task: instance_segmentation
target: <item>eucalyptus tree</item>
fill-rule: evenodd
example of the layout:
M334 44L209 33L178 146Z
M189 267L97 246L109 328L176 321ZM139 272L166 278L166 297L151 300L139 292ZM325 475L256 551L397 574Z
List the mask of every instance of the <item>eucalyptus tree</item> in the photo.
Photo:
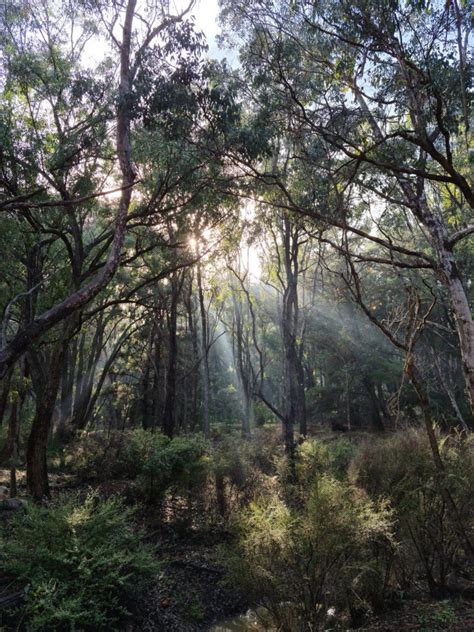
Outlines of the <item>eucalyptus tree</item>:
M2 88L2 134L6 142L2 146L2 216L19 230L29 233L36 255L27 269L27 283L10 287L5 299L0 367L3 375L25 351L31 352L33 343L59 323L64 322L50 354L50 365L32 428L28 450L28 477L30 489L35 497L47 496L46 445L50 421L59 385L61 359L68 339L78 323L76 315L107 286L124 258L123 248L132 197L138 178L131 156L132 100L145 54L155 39L173 35L172 28L190 10L192 3L179 14L169 14L166 3L153 3L139 16L135 0L125 4L85 2L64 6L60 3L5 3L2 8L2 52L6 70ZM105 27L104 42L111 43L115 55L92 71L82 64L97 30L89 17L92 13ZM116 200L101 200L115 179L119 180ZM20 248L28 242L20 238ZM110 138L115 131L115 144Z
M473 404L474 332L466 285L455 249L474 232L470 220L474 203L468 150L469 134L469 63L467 54L471 25L468 3L403 2L391 1L322 2L257 0L246 3L222 0L222 20L240 37L247 98L267 121L267 131L272 125L283 126L295 143L291 161L304 195L296 197L285 181L266 164L258 166L236 158L244 172L281 191L283 199L277 204L375 243L380 264L430 269L443 285L455 318L467 394ZM400 241L396 232L382 232L360 221L372 211L377 216L407 223L412 236L409 241Z

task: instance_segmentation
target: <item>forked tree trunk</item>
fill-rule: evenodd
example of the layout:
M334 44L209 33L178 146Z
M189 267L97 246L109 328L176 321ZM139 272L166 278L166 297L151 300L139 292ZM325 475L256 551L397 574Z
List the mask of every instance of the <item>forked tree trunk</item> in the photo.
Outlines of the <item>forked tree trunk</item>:
M421 197L419 201L419 216L430 235L432 245L436 252L439 266L438 276L446 288L453 312L459 343L463 373L466 387L466 393L471 407L471 411L474 415L474 325L468 299L459 272L448 235L448 230L443 218L431 211L425 198Z
M424 183L420 177L415 187L405 178L399 174L393 173L405 197L411 211L416 218L425 228L430 242L436 253L438 266L435 270L448 293L455 320L457 333L459 341L462 366L466 389L466 393L470 404L472 414L474 414L474 325L468 299L453 254L453 248L456 241L450 238L447 224L441 214L430 209L424 193ZM375 136L380 141L384 141L384 136L369 108L362 94L354 83L354 93L357 101L371 126ZM463 192L468 202L472 208L472 196L467 196L463 186ZM413 121L417 118L415 113Z

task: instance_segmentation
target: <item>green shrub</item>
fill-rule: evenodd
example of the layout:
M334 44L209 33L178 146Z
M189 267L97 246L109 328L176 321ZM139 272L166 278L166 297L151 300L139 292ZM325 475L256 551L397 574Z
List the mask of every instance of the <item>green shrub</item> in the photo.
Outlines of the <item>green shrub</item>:
M78 436L71 445L70 452L67 462L73 472L83 480L107 480L121 478L134 478L140 473L143 461L143 452L147 444L147 438L151 436L151 433L139 429L135 430L104 432L99 431L84 433Z
M200 435L178 437L171 439L161 433L140 429L127 430L129 431L106 433L96 432L83 435L75 443L73 447L74 456L71 465L74 471L83 479L107 480L121 478L137 479L137 489L150 501L160 499L171 487L182 490L192 482L197 482L206 469L206 445Z
M330 470L336 478L345 478L348 474L350 465L357 453L358 449L357 445L348 439L344 438L340 438L327 443L327 447L329 458Z
M290 509L277 494L268 495L241 513L239 523L239 545L234 562L236 577L252 595L266 607L281 630L295 632L316 628L325 620L329 607L335 607L337 612L350 611L353 616L381 600L394 544L392 534L392 514L387 503L373 503L364 492L346 483L324 475L313 482L306 504L298 509Z
M0 542L0 565L2 573L24 586L25 596L22 612L28 630L111 630L127 612L127 605L157 568L150 547L143 543L140 532L131 524L131 513L115 498L100 503L95 496L90 495L81 503L78 497L59 502L48 508L31 505L24 516L18 516L2 531Z
M172 489L181 492L189 492L191 488L196 488L204 483L208 467L208 459L206 453L206 445L200 435L178 437L171 439L154 432L142 455L142 466L138 482L148 502L160 501L168 490Z
M300 444L296 451L296 475L299 484L304 488L313 483L316 477L324 473L329 473L330 465L330 459L329 452L326 445L321 442L314 439L309 439Z
M281 451L280 438L273 428L259 428L250 441L243 439L239 436L229 436L218 442L213 448L210 454L211 460L210 466L214 479L216 490L216 497L219 513L223 516L227 516L250 502L272 483L273 478L277 472L276 462Z
M356 453L356 446L348 440L344 438L330 441L323 441L312 438L304 441L297 447L296 454L296 479L304 494L306 489L316 478L322 474L328 474L339 479L343 479L347 477L350 464ZM280 469L282 479L285 477L284 466L283 464Z
M427 438L423 430L408 429L384 439L368 441L359 451L350 467L350 477L354 483L365 488L373 498L389 497L396 513L398 529L397 537L402 543L398 576L402 585L408 585L418 572L422 571L432 594L437 595L443 592L456 565L463 545L458 536L457 518L446 504L441 488L448 490L464 523L464 529L474 521L474 500L472 494L472 482L474 478L474 441L450 436L438 436L438 443L445 469L442 474L436 471Z

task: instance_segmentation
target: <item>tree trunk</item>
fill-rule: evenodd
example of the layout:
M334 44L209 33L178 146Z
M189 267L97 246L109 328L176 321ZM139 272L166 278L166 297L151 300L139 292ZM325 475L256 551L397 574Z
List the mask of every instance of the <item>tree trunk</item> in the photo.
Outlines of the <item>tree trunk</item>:
M123 25L123 36L120 48L120 79L116 125L116 148L122 176L122 191L114 221L113 237L106 263L88 283L78 290L71 293L61 302L56 304L23 326L12 339L0 351L0 377L4 377L9 368L29 349L32 343L57 324L75 313L97 296L102 289L108 285L119 267L122 248L124 242L129 208L132 195L132 187L135 180L135 174L131 161L130 124L130 97L134 72L130 62L132 37L132 27L137 0L128 0Z
M450 511L452 523L460 542L471 562L474 558L474 548L469 535L469 530L465 527L463 518L445 482L445 469L439 449L435 433L428 396L423 386L418 377L412 352L408 352L405 363L405 372L417 395L422 409L424 423L428 438L432 454L435 469L437 473L436 480L436 484L440 494Z
M11 379L13 370L9 370L1 382L0 401L0 427L2 424L3 420L8 404L8 398L10 390Z
M304 373L300 358L301 350L298 343L299 327L298 285L299 263L299 235L298 228L291 223L288 217L284 217L282 231L284 264L285 272L285 285L283 293L281 317L282 336L284 351L285 377L285 424L284 433L286 450L288 454L293 454L294 449L289 442L294 442L294 424L298 424L300 434L305 437L307 433L304 379Z
M142 383L141 410L142 427L146 429L150 426L149 419L149 395L150 373L150 362L147 357L146 364L143 376Z
M202 364L203 368L202 375L203 379L202 390L203 400L202 398L203 414L202 428L205 437L209 439L210 433L210 414L209 409L210 387L209 354L208 328L207 317L207 313L205 307L200 261L197 265L197 273L198 291L200 311L201 327L201 342Z
M461 358L467 396L471 407L471 413L474 413L474 325L468 299L457 267L448 235L448 230L443 218L430 210L424 195L418 201L417 213L430 235L432 245L436 252L438 259L440 279L445 286L448 293L454 317L460 348Z
M161 325L156 322L156 329L154 341L154 350L153 363L154 367L153 386L153 394L152 398L153 402L152 423L151 427L153 431L158 426L161 415L162 400L161 391L161 340L160 335Z
M52 418L59 388L62 359L64 351L64 341L59 341L52 351L48 374L48 380L37 403L36 411L27 445L27 485L29 493L37 501L50 497L50 493L47 468L47 447Z
M176 396L176 385L177 363L178 352L177 337L177 329L178 303L183 281L183 273L173 275L171 282L171 301L168 319L169 338L168 359L168 366L166 384L166 392L163 416L163 431L168 437L172 438L175 430Z
M20 362L19 379L16 385L17 392L14 396L11 406L7 438L3 447L0 453L0 465L7 463L9 459L11 460L13 453L18 446L19 434L19 421L26 395L26 380L28 376L28 366L26 362Z
M455 319L456 327L460 345L462 365L466 388L467 393L471 408L471 411L474 415L474 325L466 293L459 277L457 275L448 279L448 290Z
M414 216L425 228L438 259L438 274L448 293L455 320L459 341L462 364L467 396L470 403L472 413L474 414L474 325L468 301L452 251L454 243L450 241L446 222L440 213L432 212L429 206L424 193L424 180L419 176L416 185L410 184L407 178L395 173L395 177ZM377 139L383 141L384 135L370 111L362 94L355 85L355 97L371 126Z
M8 434L5 443L0 452L0 465L6 463L11 459L18 433L17 423L18 417L18 397L15 396L11 405L8 426Z
M19 398L16 398L12 405L10 420L10 426L9 431L12 436L12 446L10 458L10 497L15 498L17 494L17 483L16 472L18 461L19 422L19 415L18 417L19 408L21 409L21 405L19 406Z
M250 418L252 413L251 384L250 367L250 360L248 356L248 340L244 341L244 333L242 307L236 296L237 290L233 287L234 324L235 322L234 333L235 345L233 345L234 349L234 362L236 366L240 390L243 401L242 437L248 439L251 435L251 422Z
M375 386L369 374L364 371L362 382L365 388L368 395L371 406L371 424L374 431L379 432L384 432L385 429L381 414L380 407L380 403L376 391Z

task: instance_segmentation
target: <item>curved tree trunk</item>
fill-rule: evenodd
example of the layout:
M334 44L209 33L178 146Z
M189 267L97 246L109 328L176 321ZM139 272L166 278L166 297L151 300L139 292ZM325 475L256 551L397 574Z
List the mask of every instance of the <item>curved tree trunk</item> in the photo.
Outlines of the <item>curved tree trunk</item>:
M131 161L129 97L133 75L130 62L131 52L132 26L136 4L136 0L128 0L123 29L123 38L120 50L120 79L116 125L116 146L122 177L122 190L118 208L115 218L114 234L110 251L105 264L92 280L80 289L72 293L61 302L55 305L24 326L0 351L0 377L4 376L10 367L25 353L32 343L49 330L88 303L109 283L118 268L125 236L128 211L130 205L135 175Z

